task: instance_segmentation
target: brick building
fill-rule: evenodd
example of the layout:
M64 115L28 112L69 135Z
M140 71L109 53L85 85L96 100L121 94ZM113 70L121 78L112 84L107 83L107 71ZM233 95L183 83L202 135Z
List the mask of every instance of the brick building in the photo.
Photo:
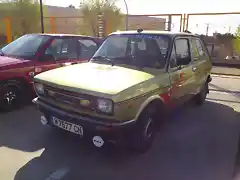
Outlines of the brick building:
M61 18L55 18L55 29L56 33L79 33L79 29L81 28L81 22L82 18L76 18L82 16L81 11L78 9L67 7L47 6L46 7L47 13L47 17L62 17ZM134 30L140 28L142 28L146 30L165 30L166 19L146 16L140 17L138 17L129 15L129 19L128 22L129 26L129 30ZM50 20L49 18L45 18L46 33L47 32L51 32L50 29ZM125 27L124 23L124 21L122 26L121 24L121 27ZM63 17L65 17L67 18L62 18Z

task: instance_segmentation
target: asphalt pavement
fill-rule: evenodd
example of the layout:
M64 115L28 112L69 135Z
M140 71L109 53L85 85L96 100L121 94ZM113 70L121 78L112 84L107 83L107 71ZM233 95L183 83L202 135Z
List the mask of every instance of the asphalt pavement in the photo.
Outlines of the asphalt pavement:
M123 149L118 147L107 147L103 149L98 149L94 147L90 143L82 141L77 137L67 133L56 131L49 127L45 127L41 125L39 120L40 114L34 107L30 105L20 110L6 114L0 114L0 180L112 180L147 180L145 179L157 180L230 180L234 178L240 180L240 160L236 162L237 157L240 128L240 78L234 78L214 76L210 86L210 93L207 102L201 107L197 107L192 105L182 108L174 119L166 123L157 137L151 150L147 153L143 155L135 155L127 152Z

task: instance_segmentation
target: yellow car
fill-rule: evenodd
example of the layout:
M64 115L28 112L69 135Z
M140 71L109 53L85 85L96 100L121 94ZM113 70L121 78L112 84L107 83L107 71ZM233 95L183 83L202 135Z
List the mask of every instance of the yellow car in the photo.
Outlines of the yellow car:
M35 90L38 96L33 101L42 113L41 120L42 123L57 127L76 134L81 137L91 137L95 146L102 147L107 141L124 142L131 148L139 152L146 152L151 146L156 135L167 116L167 112L172 109L183 104L189 100L194 99L196 103L200 105L204 103L208 91L208 84L211 80L210 74L212 66L211 60L203 41L196 35L189 33L176 33L157 31L144 31L140 29L136 31L116 32L109 35L100 47L89 61L85 63L64 67L42 73L34 77L34 82Z

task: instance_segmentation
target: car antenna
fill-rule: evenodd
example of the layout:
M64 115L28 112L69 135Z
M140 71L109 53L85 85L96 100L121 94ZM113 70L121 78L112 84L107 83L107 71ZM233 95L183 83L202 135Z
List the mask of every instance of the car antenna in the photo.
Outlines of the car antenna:
M186 33L192 34L190 31L186 30L183 31Z

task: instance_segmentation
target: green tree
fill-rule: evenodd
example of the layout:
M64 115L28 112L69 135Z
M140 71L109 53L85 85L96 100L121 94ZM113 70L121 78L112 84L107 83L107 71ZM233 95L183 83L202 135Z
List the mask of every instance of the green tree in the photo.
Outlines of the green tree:
M83 0L80 5L80 10L82 14L83 18L81 22L82 26L80 33L87 35L91 35L96 36L98 35L98 14L102 13L103 15L104 13L105 25L106 29L109 33L117 30L122 23L123 15L121 12L120 8L119 8L115 5L116 0Z
M4 0L0 1L0 11L1 13L0 18L9 17L11 18L11 24L12 34L15 38L24 34L29 33L35 33L40 32L40 10L38 0ZM5 32L5 27L2 22L0 28L0 32Z
M239 25L236 32L234 42L234 48L236 52L240 55L240 25Z

